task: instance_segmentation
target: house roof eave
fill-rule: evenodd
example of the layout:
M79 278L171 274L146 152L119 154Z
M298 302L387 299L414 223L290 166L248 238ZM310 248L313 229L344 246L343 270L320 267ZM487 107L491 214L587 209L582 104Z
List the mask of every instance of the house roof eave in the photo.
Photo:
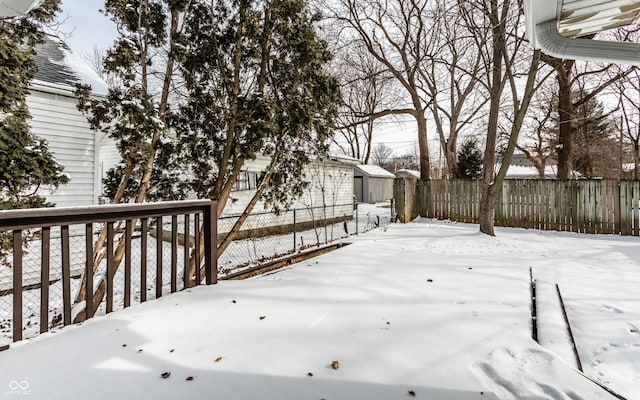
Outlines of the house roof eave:
M570 59L634 65L640 65L640 43L588 39L577 37L584 34L595 33L609 28L607 24L602 24L599 29L589 25L589 32L583 31L585 18L572 18L568 11L564 17L561 11L570 5L563 0L525 0L525 9L527 36L534 48L540 49L546 54L563 59ZM599 12L607 14L607 18L613 21L623 16L623 7L613 7L615 2L598 2L598 4L589 6L597 12L593 15L597 16ZM559 30L558 26L562 25L562 35ZM579 7L571 3L573 8ZM586 9L586 5L582 8Z
M40 80L35 78L30 85L30 89L33 91L37 91L60 95L73 98L77 97L74 94L75 88L65 85L57 84ZM102 99L106 98L106 95L98 93L92 92L92 97L98 99Z

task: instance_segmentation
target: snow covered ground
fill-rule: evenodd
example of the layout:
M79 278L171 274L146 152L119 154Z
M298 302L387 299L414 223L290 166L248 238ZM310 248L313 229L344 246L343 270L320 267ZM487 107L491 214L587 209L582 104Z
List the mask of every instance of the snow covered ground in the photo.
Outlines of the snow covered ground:
M420 220L411 224L390 226L348 239L354 243L336 251L271 274L244 281L227 281L182 292L13 345L0 354L0 398L25 395L40 399L90 398L95 399L179 398L198 399L453 399L615 399L612 395L585 377L593 378L628 399L638 398L640 383L640 239L498 228L495 239L478 233L477 226ZM585 373L578 373L555 291L555 283L561 290ZM531 339L530 267L538 284L539 334L541 346Z

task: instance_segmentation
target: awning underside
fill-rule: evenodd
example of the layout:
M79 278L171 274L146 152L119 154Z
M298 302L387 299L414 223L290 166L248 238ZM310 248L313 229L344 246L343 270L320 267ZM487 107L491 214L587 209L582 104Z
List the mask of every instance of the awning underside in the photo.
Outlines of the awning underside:
M558 19L558 30L560 34L565 37L579 37L597 33L601 31L617 28L637 23L640 15L640 0L564 0L561 4L560 15Z

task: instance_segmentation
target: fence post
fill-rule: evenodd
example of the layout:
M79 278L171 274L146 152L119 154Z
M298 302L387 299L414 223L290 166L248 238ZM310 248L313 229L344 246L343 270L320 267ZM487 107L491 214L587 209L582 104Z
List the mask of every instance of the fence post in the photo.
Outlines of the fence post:
M355 202L355 219L356 223L355 232L356 236L359 232L358 215L358 204L359 203Z
M395 213L394 212L394 198L391 198L390 201L390 221L391 223L395 222L394 217Z
M406 223L406 206L407 208L406 199L406 192L405 188L406 182L403 178L396 178L394 181L394 197L396 200L396 205L398 208L397 214L401 223Z
M296 209L294 209L293 212L293 251L295 254L297 247L297 226L296 215L297 217Z

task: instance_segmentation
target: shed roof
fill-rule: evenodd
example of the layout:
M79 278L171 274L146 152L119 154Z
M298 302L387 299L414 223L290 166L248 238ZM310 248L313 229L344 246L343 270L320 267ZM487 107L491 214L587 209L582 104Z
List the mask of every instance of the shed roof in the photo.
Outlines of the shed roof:
M67 45L59 38L52 36L48 36L43 44L39 45L35 48L36 52L34 59L38 69L35 79L36 82L52 84L58 86L66 87L70 90L74 90L77 83L90 85L94 94L106 94L108 90L106 84L89 65L73 53Z
M420 176L420 171L408 169L401 169L397 171L395 175L399 177L403 177L407 176L414 177L419 179L421 175Z
M392 173L376 165L367 165L364 164L360 165L356 165L355 168L359 170L362 174L369 177L386 178L395 179L395 175Z

